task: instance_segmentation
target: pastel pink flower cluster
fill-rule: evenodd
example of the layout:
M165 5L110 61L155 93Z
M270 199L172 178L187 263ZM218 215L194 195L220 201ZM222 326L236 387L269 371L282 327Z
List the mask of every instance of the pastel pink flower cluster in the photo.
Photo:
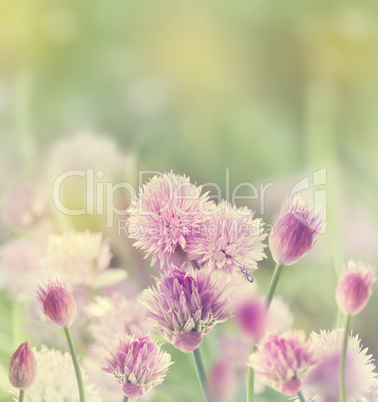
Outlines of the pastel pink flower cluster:
M139 399L164 381L172 362L171 357L149 334L155 330L177 349L185 353L194 352L197 359L200 345L216 324L229 320L226 327L232 331L222 335L219 344L220 354L213 362L208 390L216 401L232 400L239 376L244 387L247 367L253 368L256 375L256 391L268 386L289 397L302 394L307 401L332 402L340 400L340 372L343 334L341 330L321 331L306 338L305 331L289 329L294 319L282 298L274 298L270 309L263 295L252 291L253 274L266 256L264 224L247 208L237 208L227 201L213 202L207 193L202 194L202 187L191 183L188 177L171 172L153 178L141 188L127 222L128 233L135 246L151 258L151 264L159 263L161 270L156 282L133 298L121 287L105 291L101 285L109 280L108 270L113 251L117 262L119 257L101 233L71 232L50 235L43 252L36 251L39 270L49 268L64 280L50 280L37 288L36 296L43 312L50 321L67 332L79 313L84 316L88 331L80 333L81 339L90 338L92 343L86 350L100 349L103 368L97 363L99 372L112 380L116 390L130 399ZM295 264L311 250L325 226L324 215L311 204L296 196L285 204L269 238L270 251L278 268ZM371 356L362 348L360 339L345 331L348 346L345 371L347 402L361 402L376 397L377 381ZM375 278L373 267L350 261L344 268L335 293L336 302L343 313L353 315L360 313L370 299ZM12 386L22 390L31 387L37 375L37 360L25 342L16 351L10 363L9 376ZM34 269L26 255L13 256L23 242L6 244L0 251L0 261L26 272ZM84 288L86 292L86 306L81 306L76 292ZM68 286L73 286L75 292L71 293ZM102 287L103 293L94 293Z
M253 212L247 208L238 209L223 201L218 205L211 201L207 194L201 194L202 187L191 184L188 177L176 175L171 172L158 177L154 176L140 191L138 199L128 219L129 236L135 240L134 246L140 248L146 252L146 257L152 256L152 265L158 260L161 266L166 268L170 266L174 252L179 247L187 254L189 259L196 261L205 268L230 274L237 273L250 276L253 271L257 269L257 262L265 257L263 242L266 236L263 232L263 225L262 221L253 217Z

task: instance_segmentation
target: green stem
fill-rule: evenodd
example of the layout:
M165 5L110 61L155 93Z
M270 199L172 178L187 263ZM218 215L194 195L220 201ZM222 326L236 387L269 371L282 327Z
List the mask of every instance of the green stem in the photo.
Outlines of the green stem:
M23 402L24 401L25 391L24 389L20 389L19 398L19 402Z
M211 402L211 399L208 394L208 390L209 390L206 376L205 371L203 364L201 355L199 347L193 351L194 360L197 374L201 387L205 401Z
M129 398L125 395L123 398L122 402L128 402Z
M274 296L274 294L278 284L282 270L283 264L277 263L276 264L275 269L271 280L268 292L266 299L266 305L269 310L269 308L271 303Z
M278 284L282 270L283 264L276 263L275 269L271 280L266 299L265 303L268 311L274 296L274 294ZM248 367L247 382L246 398L247 402L253 402L254 398L254 371L252 367ZM251 351L251 355L255 350L254 344Z
M248 368L247 377L247 382L246 397L246 401L249 402L253 402L254 398L254 372L253 368L249 366ZM255 349L255 345L253 345L251 349L251 350L250 354L254 353Z
M300 402L306 402L304 398L302 393L299 391L297 395Z
M338 310L337 317L336 328L339 328L340 327L341 315L341 311L339 307Z
M84 386L81 371L77 357L73 341L69 327L65 326L64 329L71 355L74 367L78 385L80 400L80 402L85 402L85 397Z
M349 313L346 317L343 342L341 358L340 371L340 396L341 402L346 402L345 380L345 367L347 348L348 338L351 316Z

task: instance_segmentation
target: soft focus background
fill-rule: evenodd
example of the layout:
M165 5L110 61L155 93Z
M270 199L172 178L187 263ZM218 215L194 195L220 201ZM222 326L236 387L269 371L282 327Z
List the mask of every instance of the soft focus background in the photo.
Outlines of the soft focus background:
M343 262L350 258L378 265L378 23L378 4L376 0L346 1L333 0L269 2L264 0L204 1L85 1L1 0L0 6L0 178L2 211L1 242L20 236L34 237L52 231L92 229L101 231L112 239L113 267L121 265L141 288L149 284L148 264L124 236L117 236L116 228L106 228L101 217L89 216L72 219L60 216L51 203L52 182L58 174L68 169L102 169L107 175L102 181L137 183L139 170L173 171L186 174L199 184L216 182L226 196L225 170L229 168L230 192L240 183L275 183L265 192L265 200L244 200L268 223L272 225L291 189L299 180L325 167L327 171L327 183L319 188L327 191L327 230L309 256L295 266L285 269L278 291L289 304L295 317L294 327L310 331L334 327L337 318L334 291ZM10 356L19 343L27 339L36 347L41 342L35 334L29 339L23 305L12 296L4 284L0 297L0 401L9 401L7 373ZM167 347L176 362L163 385L157 389L156 401L174 401L182 391L181 401L197 400L200 394L191 360ZM366 309L353 321L353 327L373 354L378 357L378 318L376 312L378 297L377 291ZM82 207L85 199L85 181L78 179L75 189L63 188L65 203L73 208ZM261 290L266 290L274 265L270 257L262 262L255 276ZM204 345L208 367L216 354L210 336ZM285 400L273 392L265 392L257 401ZM121 208L129 199L119 190L117 205Z

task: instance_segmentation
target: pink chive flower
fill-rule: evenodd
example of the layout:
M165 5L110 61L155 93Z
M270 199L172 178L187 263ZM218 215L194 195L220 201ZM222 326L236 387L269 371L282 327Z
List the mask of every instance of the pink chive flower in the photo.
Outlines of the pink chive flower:
M291 205L289 199L281 211L279 218L273 227L269 239L269 245L274 261L284 265L291 265L301 260L305 255L313 246L319 233L323 231L325 223L322 212L315 211L313 206L308 202L304 202L299 196L295 196Z
M67 327L71 325L76 315L77 309L76 303L74 298L68 290L66 285L56 279L55 281L46 282L45 286L39 286L36 295L45 315L59 327Z
M288 396L295 396L301 388L302 382L310 369L316 362L313 349L310 341L306 341L304 332L291 330L280 335L272 334L267 335L261 342L256 353L252 354L250 360L250 364L265 384Z
M186 353L192 352L201 344L204 334L209 333L215 324L226 320L232 315L224 313L230 304L231 290L227 289L227 285L222 285L222 280L208 270L194 270L189 273L179 268L173 268L163 275L154 288L146 289L142 294L142 301L146 308L146 315L152 322L156 330L161 333L178 349Z
M253 218L253 212L247 208L237 209L227 202L223 201L218 207L219 212L204 223L199 229L197 234L189 239L186 250L190 258L207 267L213 270L221 271L230 275L234 273L242 275L253 282L252 272L257 269L257 262L261 260L266 256L263 250L265 246L263 242L266 236L263 232L263 224L262 220Z
M163 382L168 370L168 368L171 364L171 358L169 354L161 350L160 346L148 336L138 338L128 335L124 335L121 337L115 337L113 341L113 346L104 350L105 354L104 358L107 366L102 368L106 372L112 374L117 381L122 385L122 390L127 397L131 399L137 399L156 386Z
M208 218L208 213L214 208L214 204L209 201L207 194L200 195L202 188L191 184L188 177L176 175L171 172L160 176L155 176L140 190L138 199L128 220L128 229L129 237L136 240L134 246L146 252L146 257L152 256L151 264L153 265L158 258L162 266L169 261L178 245L185 250L188 237L194 229Z
M9 371L9 379L11 384L15 387L19 389L25 389L29 387L34 383L37 373L37 362L34 355L29 347L28 342L23 342L17 349L13 355L10 362Z
M342 275L337 287L335 296L339 308L346 314L354 315L359 313L366 305L372 293L372 287L375 281L375 277L374 268L367 266L360 262L357 264L353 261L349 261L347 266L344 267Z
M239 325L242 330L255 341L260 339L263 336L267 326L268 320L268 312L266 308L265 303L260 298L254 297L246 299L240 303L236 310L236 318Z
M343 339L343 329L337 329L330 331L322 331L318 334L312 332L311 337L317 363L310 371L303 383L303 394L306 401L310 401L315 400L319 402L337 402L340 400L339 391L340 364ZM356 336L349 336L345 370L345 381L347 400L349 402L359 402L366 401L365 394L370 391L376 380L375 367L372 361L372 356L367 354L367 349L362 349L361 340Z

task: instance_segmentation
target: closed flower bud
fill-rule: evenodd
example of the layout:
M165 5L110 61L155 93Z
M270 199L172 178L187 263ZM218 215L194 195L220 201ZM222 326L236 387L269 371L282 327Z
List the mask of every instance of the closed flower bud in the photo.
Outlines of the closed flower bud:
M361 263L361 262L357 264L351 260L346 268L345 266L344 268L342 276L336 290L336 300L339 307L343 312L343 313L353 315L357 314L365 307L371 295L371 290L375 279L373 267L368 267Z
M47 283L44 287L40 286L37 291L37 298L42 308L45 315L59 327L63 327L70 326L75 318L77 309L75 300L64 284L58 281L52 281Z
M265 305L261 299L255 298L250 298L243 301L238 307L236 311L236 317L240 327L249 336L256 341L260 339L264 333L266 329L267 321L267 310Z
M314 207L308 203L305 203L299 196L295 196L291 204L289 199L286 204L282 209L279 218L273 227L269 240L269 245L274 261L284 265L291 265L301 260L314 244L317 236L324 229L324 219L322 213L314 211Z
M13 355L10 362L9 371L9 379L11 384L15 387L19 389L25 389L31 386L36 378L37 370L37 363L34 355L30 349L28 343L26 342L20 345Z

